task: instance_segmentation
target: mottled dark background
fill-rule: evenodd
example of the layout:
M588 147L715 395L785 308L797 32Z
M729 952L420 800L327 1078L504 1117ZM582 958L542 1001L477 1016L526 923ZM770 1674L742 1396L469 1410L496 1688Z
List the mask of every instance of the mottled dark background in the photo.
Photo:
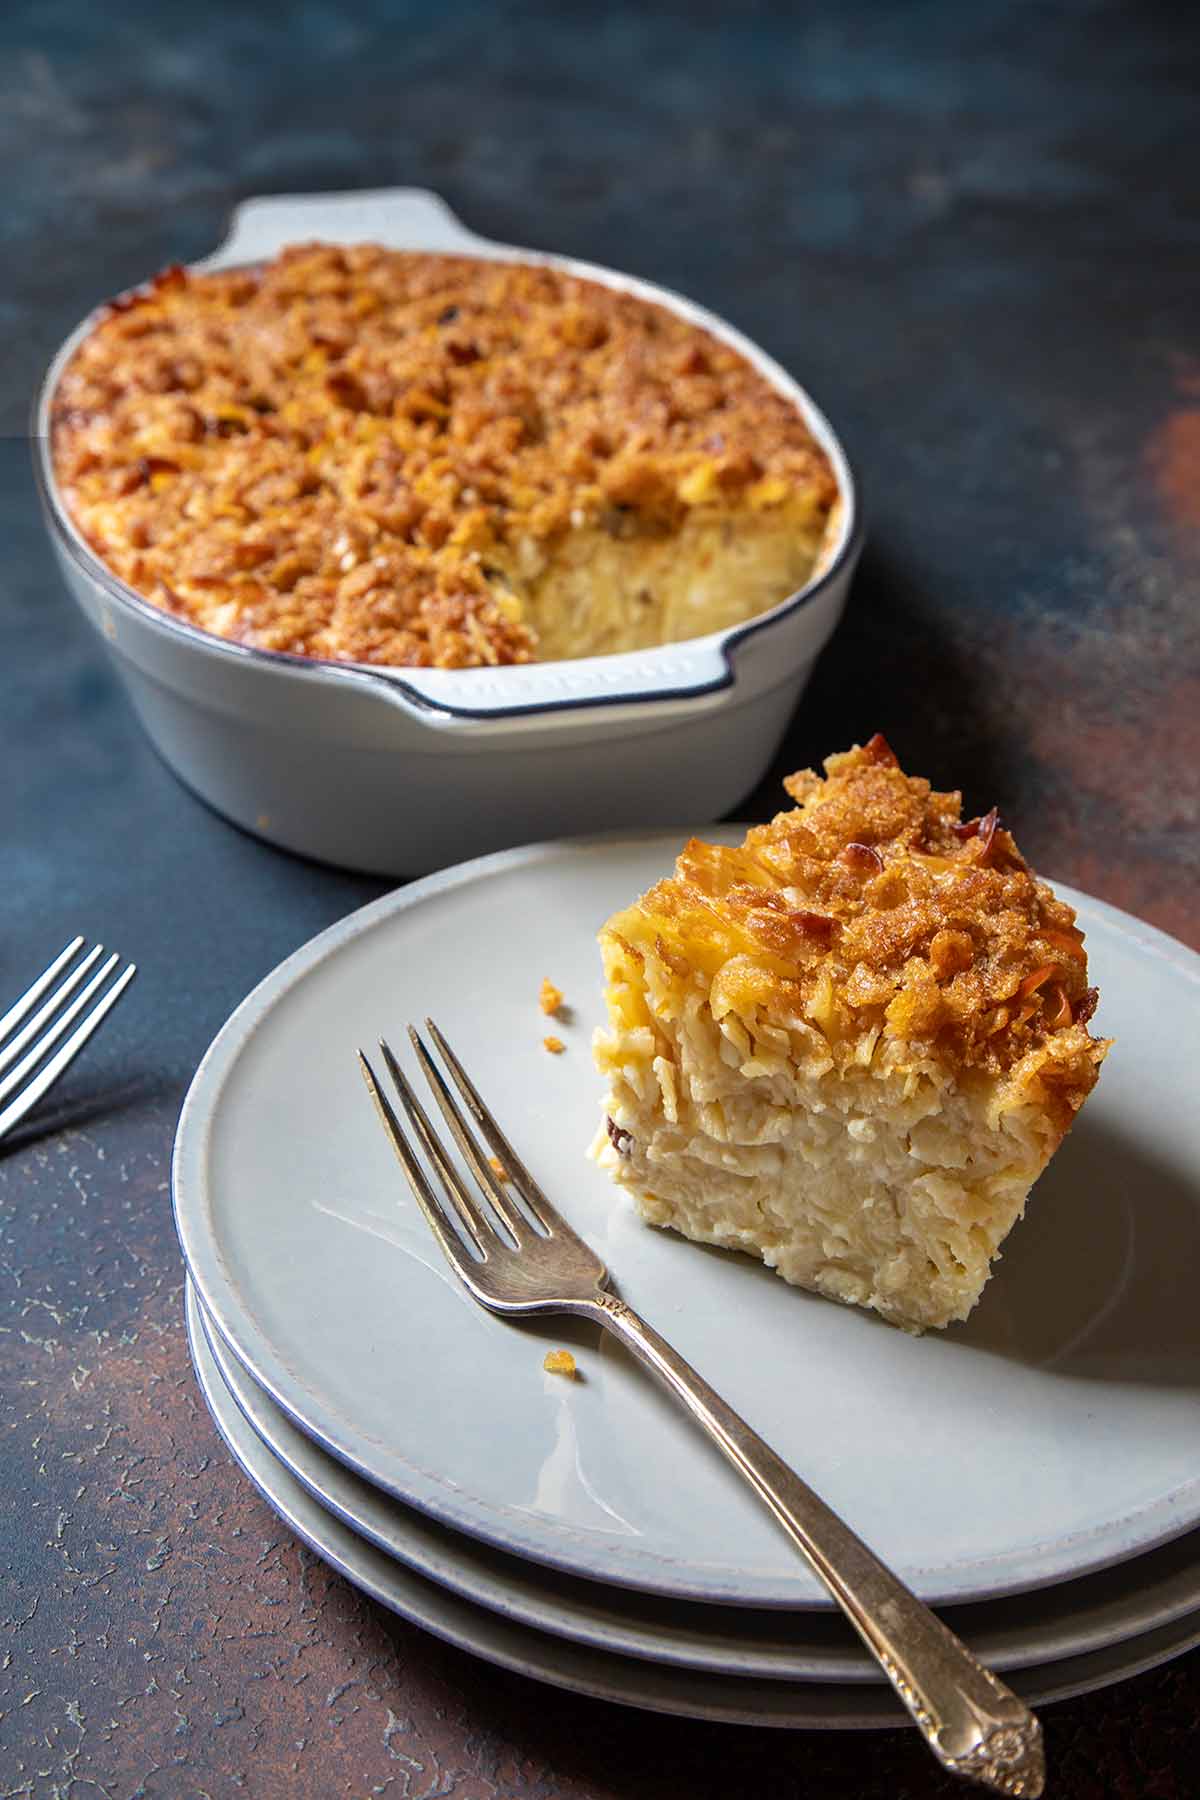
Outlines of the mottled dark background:
M381 887L276 854L223 824L172 781L139 734L102 653L59 587L35 513L24 424L38 369L89 305L164 263L210 250L240 195L394 183L432 185L482 232L622 266L689 292L740 324L807 382L842 432L867 487L871 539L849 613L780 756L777 773L882 727L910 765L965 791L972 810L999 801L1035 861L1197 944L1200 799L1200 42L1193 8L1165 4L805 6L463 5L99 5L10 4L0 17L0 992L16 992L76 929L102 937L140 960L133 996L0 1162L0 1794L60 1800L389 1794L414 1800L711 1800L734 1795L898 1799L951 1792L909 1737L783 1736L657 1720L568 1697L488 1669L368 1605L300 1550L229 1464L193 1387L181 1328L181 1272L169 1218L168 1159L177 1106L200 1053L233 1004L284 954ZM1050 1709L1046 1721L1057 1800L1195 1795L1200 1662L1196 1656L1103 1695ZM772 781L743 810L774 810Z

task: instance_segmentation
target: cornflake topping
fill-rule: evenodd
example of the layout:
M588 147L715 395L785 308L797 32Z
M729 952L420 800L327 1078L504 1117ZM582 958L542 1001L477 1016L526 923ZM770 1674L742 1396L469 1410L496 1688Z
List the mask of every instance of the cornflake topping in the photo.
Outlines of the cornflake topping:
M434 254L312 244L291 247L262 267L190 275L178 267L106 310L70 361L55 393L52 428L55 475L69 512L91 546L120 578L155 604L216 634L259 648L351 662L450 668L527 662L537 649L509 575L559 535L582 526L670 533L698 506L771 508L801 496L816 521L828 515L838 495L834 474L797 408L734 349L666 308L551 268Z
M959 793L934 791L927 780L905 774L888 742L877 734L864 746L826 759L824 776L804 769L784 781L797 806L749 832L738 848L690 841L678 859L675 872L604 929L636 957L652 954L683 976L700 967L709 975L712 1011L818 1032L834 1061L862 1060L887 1043L906 1046L906 1065L930 1058L954 1066L1006 1071L1057 1033L1074 1033L1063 1067L1093 1078L1096 1042L1085 1031L1097 1003L1074 911L1031 872L995 808L964 824ZM1074 1105L1068 1074L1048 1103Z

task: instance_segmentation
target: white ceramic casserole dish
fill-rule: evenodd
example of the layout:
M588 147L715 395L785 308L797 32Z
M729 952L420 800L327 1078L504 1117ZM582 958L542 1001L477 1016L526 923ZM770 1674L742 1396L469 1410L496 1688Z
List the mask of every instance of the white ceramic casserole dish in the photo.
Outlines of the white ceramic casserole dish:
M830 459L841 493L840 520L819 571L803 590L746 624L689 641L631 653L481 670L405 670L330 663L238 645L201 631L146 602L101 563L76 529L58 495L50 454L50 408L62 369L98 315L92 314L65 342L48 371L36 403L34 459L52 541L69 589L108 644L135 708L162 757L186 785L233 822L284 848L346 867L407 876L519 842L574 832L712 819L729 811L760 779L843 607L860 545L859 509L851 470L830 426L800 386L746 338L712 314L657 286L592 265L494 243L466 229L438 197L420 189L250 200L238 207L226 242L198 270L262 262L295 241L376 242L388 247L549 264L660 304L732 344L798 407Z

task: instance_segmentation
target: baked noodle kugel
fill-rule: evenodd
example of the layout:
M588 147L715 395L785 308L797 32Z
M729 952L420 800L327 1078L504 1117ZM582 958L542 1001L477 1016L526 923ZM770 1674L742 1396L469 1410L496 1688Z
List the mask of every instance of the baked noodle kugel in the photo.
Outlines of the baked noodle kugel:
M767 610L807 584L836 535L840 506L836 477L797 406L731 345L660 304L547 266L353 246L295 245L260 267L194 274L176 268L104 311L66 366L52 401L52 445L56 480L69 515L98 557L144 598L201 629L248 646L335 661L458 669L639 650L725 628Z
M691 840L667 877L600 931L609 1025L597 1033L596 1060L609 1085L596 1152L650 1223L758 1256L791 1283L869 1309L914 1332L964 1319L978 1300L1002 1243L1094 1083L1109 1045L1087 1031L1097 998L1073 910L1032 873L995 812L961 823L961 798L904 773L881 736L825 762L825 779L807 769L784 782L796 805L730 848Z

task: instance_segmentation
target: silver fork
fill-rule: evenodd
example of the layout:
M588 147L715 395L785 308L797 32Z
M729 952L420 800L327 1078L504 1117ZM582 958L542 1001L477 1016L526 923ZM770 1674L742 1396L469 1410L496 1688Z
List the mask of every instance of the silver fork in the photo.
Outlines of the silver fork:
M417 1142L435 1172L446 1199L439 1199L411 1142L364 1054L358 1052L362 1073L418 1204L454 1271L481 1306L505 1316L563 1312L593 1319L614 1333L677 1397L759 1495L829 1591L878 1662L940 1763L951 1772L1022 1800L1033 1800L1043 1793L1045 1770L1038 1719L880 1561L850 1529L656 1331L611 1292L606 1267L549 1202L490 1112L435 1023L425 1025L462 1102L461 1106L415 1028L408 1029L421 1070L482 1197L472 1194L386 1042L379 1048ZM518 1207L488 1162L476 1130L499 1162L524 1207Z
M136 973L136 965L127 964L114 981L109 980L121 959L115 952L96 970L104 948L97 945L76 962L86 940L77 936L52 962L0 1020L0 1140L30 1111L71 1063L124 992ZM42 1000L61 975L63 979L48 999Z

